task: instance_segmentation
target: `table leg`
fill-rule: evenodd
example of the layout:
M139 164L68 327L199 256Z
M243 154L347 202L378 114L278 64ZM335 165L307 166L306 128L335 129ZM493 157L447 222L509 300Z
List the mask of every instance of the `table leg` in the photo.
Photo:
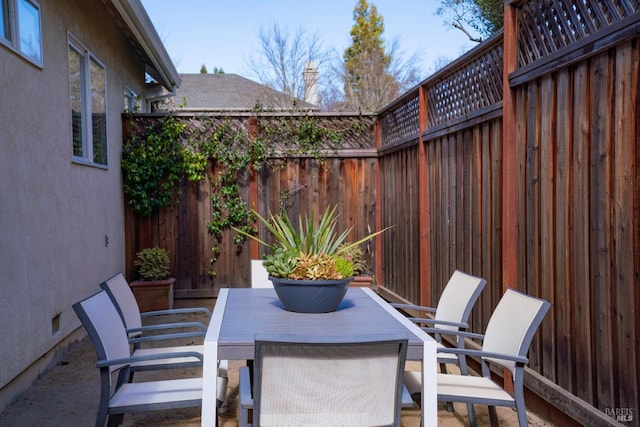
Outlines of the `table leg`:
M434 340L424 341L423 348L422 379L421 407L422 413L422 426L437 426L437 367L436 344Z
M203 383L202 398L201 425L209 427L213 426L217 426L217 406L216 402L217 396L218 358L218 341L228 293L228 289L222 289L219 293L209 324L208 330L204 340L203 363Z

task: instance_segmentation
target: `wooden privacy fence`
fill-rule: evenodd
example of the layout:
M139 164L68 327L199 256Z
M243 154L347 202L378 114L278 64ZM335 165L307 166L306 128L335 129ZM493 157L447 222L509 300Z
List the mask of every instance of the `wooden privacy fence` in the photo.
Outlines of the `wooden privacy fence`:
M274 150L270 157L257 172L251 168L240 171L236 177L240 195L250 209L255 209L263 216L277 212L284 206L294 222L300 213L315 212L317 217L328 206L338 205L338 229L353 228L349 238L357 241L375 229L376 180L374 137L374 116L355 114L314 114L313 132L323 129L339 132L341 140L337 143L325 140L319 148L300 152L295 149L299 135L283 135L280 129L268 142ZM224 230L219 241L207 229L213 213L211 198L219 166L211 161L203 182L183 182L177 204L160 210L149 218L136 216L130 206L126 207L126 265L128 278L135 277L134 261L136 252L146 247L159 246L168 250L171 261L171 272L176 277L175 294L176 298L215 297L219 289L226 287L250 287L250 258L260 258L265 249L251 242L238 246L233 242L234 230ZM173 117L187 124L187 129L199 129L205 132L195 133L185 132L184 143L193 135L212 134L209 130L231 123L242 143L280 127L286 127L292 122L296 133L310 130L303 121L309 116L305 114L218 114L196 115L177 113ZM162 119L164 115L135 114L134 119L143 124ZM370 242L366 258L373 265L376 242ZM259 229L261 240L269 241L266 230ZM212 262L214 246L219 251L216 262ZM125 124L125 134L134 128ZM281 140L290 137L291 141Z
M437 73L380 112L380 225L399 224L393 232L381 236L381 284L387 297L435 305L448 277L456 267L484 277L490 282L472 313L471 330L482 331L506 286L548 299L553 305L532 344L526 386L582 425L604 425L618 421L640 426L640 227L640 154L638 109L640 65L640 7L637 1L540 1L506 2L504 30ZM406 194L410 200L400 208L393 194Z

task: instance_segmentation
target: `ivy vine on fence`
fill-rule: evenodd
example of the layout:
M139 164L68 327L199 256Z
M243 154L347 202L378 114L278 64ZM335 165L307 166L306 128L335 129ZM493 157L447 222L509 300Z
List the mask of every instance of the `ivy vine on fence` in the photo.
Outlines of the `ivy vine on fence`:
M149 217L162 208L177 203L181 185L186 182L202 183L210 172L212 215L206 227L216 239L217 244L211 250L211 264L217 260L222 233L232 227L243 230L250 234L255 233L254 225L255 219L245 200L241 196L239 183L251 170L274 166L268 161L277 149L282 157L301 153L322 160L324 147L339 147L343 139L342 131L321 126L316 118L309 115L287 116L269 116L259 122L259 131L251 136L241 121L231 117L209 116L187 117L168 115L156 119L133 115L129 117L129 135L124 144L121 161L124 191L129 203L137 215ZM236 245L242 245L246 239L242 234L236 233L233 238ZM215 271L211 268L210 275L215 277Z

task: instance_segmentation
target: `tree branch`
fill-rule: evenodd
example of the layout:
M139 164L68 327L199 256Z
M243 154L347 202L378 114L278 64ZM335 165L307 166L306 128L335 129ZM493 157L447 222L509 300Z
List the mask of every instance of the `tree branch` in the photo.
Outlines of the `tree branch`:
M471 41L479 43L483 41L482 38L478 37L473 37L464 27L464 26L457 21L453 21L451 25L455 28L460 30L466 34L470 41Z

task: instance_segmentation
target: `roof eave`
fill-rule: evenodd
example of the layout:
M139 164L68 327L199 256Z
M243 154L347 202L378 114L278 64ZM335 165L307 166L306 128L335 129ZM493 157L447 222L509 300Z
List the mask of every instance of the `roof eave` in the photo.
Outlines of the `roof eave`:
M177 71L157 32L143 6L139 0L110 0L113 6L122 18L123 22L127 27L146 56L145 60L146 64L146 71L168 90L172 91L181 84L181 80Z

